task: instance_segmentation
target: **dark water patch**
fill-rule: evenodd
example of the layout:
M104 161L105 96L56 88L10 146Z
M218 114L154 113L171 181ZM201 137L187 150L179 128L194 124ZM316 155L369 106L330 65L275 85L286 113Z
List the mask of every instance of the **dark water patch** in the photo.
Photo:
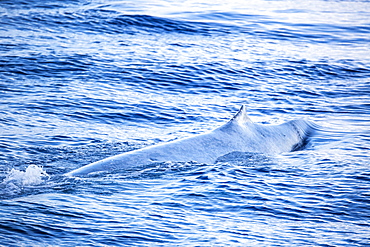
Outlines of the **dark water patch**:
M84 55L78 55L65 57L61 56L52 56L54 55L47 56L40 54L29 54L33 56L26 57L12 56L3 57L0 63L0 72L9 73L17 75L18 74L27 76L50 77L56 78L59 77L66 77L70 74L81 73L88 70L92 64L87 60L88 56Z
M308 24L299 24L277 23L271 23L267 22L262 24L269 25L279 25L287 27L285 28L270 28L265 31L256 31L255 34L263 37L268 39L283 40L289 40L301 42L302 41L307 41L321 43L332 43L344 45L349 45L353 43L361 44L370 41L366 34L369 31L367 26L344 26L321 24L312 25ZM348 30L351 30L351 34L348 36Z
M353 78L366 78L370 75L370 70L368 69L362 64L352 60L339 60L334 63L327 61L318 61L318 62L306 60L287 60L282 60L278 62L274 61L274 63L264 61L256 63L253 69L262 71L264 68L265 72L262 73L257 71L256 74L262 74L269 75L272 77L280 77L284 78L288 77L300 79L301 78L310 80L315 81L326 80L334 78L346 79Z
M339 44L362 43L370 41L365 34L369 31L367 26L343 26L323 24L293 24L268 20L272 18L256 15L245 15L234 13L214 13L203 15L204 21L200 22L180 20L176 19L147 15L123 15L119 12L111 10L95 9L72 12L66 11L48 14L37 12L30 12L26 15L13 16L8 14L2 18L3 27L8 29L11 27L21 31L38 31L43 30L56 33L74 31L89 33L124 34L134 35L141 32L150 33L158 33L167 34L172 33L192 35L219 35L223 36L229 34L245 34L257 37L282 41L289 40L301 42L306 41L322 43L334 42ZM233 21L238 20L243 20L242 23L234 24L213 22L218 19ZM348 32L351 31L351 36L345 36Z
M58 14L48 14L33 12L26 16L4 16L1 23L3 27L13 27L20 31L45 30L56 32L67 31L67 30L91 33L122 34L136 34L140 32L147 32L152 33L159 32L163 33L196 34L202 34L206 35L214 32L219 33L226 30L219 27L213 27L208 24L187 22L146 15L123 15L117 12L96 10L91 10L87 11L74 13L66 12L62 15Z
M141 68L137 68L131 71L131 81L127 83L136 83L136 81L132 81L136 77L135 73L141 76L137 79L137 81L147 84L147 88L152 89L159 88L173 92L196 93L202 93L203 91L212 92L219 92L225 90L239 90L239 82L230 80L232 73L237 74L237 72L224 67L221 63L214 63L210 64L203 64L187 66L178 66L170 64L163 64L160 70L146 66ZM222 74L227 75L227 79L222 77ZM141 77L145 78L144 81Z
M369 40L366 34L370 31L368 26L364 25L352 26L354 25L340 25L324 23L318 23L314 24L308 23L299 23L279 21L267 15L249 14L245 14L234 12L222 12L216 11L214 12L195 14L191 14L191 18L202 20L202 21L211 25L223 24L228 29L229 33L233 33L237 32L270 39L282 41L283 40L302 41L306 41L322 43L329 43L327 42L349 45L352 43L364 43L369 41ZM288 13L304 13L308 10L303 10L290 9Z
M45 9L53 9L68 5L70 5L71 4L66 4L66 2L62 0L49 0L43 1L41 4L39 1L35 0L14 0L16 1L8 0L2 0L1 3L3 6L1 7L5 7L13 10L24 9L44 8ZM74 5L80 4L86 3L87 2L83 0L81 1L74 1Z

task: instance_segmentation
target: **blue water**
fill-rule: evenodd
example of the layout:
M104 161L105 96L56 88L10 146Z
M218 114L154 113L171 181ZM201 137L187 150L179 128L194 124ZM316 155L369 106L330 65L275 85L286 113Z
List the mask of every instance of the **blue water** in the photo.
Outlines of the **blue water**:
M366 1L313 0L309 1L146 1L120 1L98 0L65 1L1 0L0 8L0 245L9 246L327 246L370 246L370 3ZM257 155L210 164L168 162L148 167L79 178L66 178L63 174L97 160L127 151L208 131L220 126L233 116L242 104L247 105L250 118L256 123L276 124L295 119L308 119L318 125L318 130L304 150L274 155Z

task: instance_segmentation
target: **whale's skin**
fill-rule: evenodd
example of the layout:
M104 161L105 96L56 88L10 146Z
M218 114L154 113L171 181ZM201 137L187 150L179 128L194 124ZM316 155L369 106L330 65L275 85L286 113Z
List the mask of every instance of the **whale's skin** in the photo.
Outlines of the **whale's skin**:
M313 130L311 123L305 120L294 120L278 125L266 125L256 124L251 121L247 115L245 106L242 106L237 114L228 122L222 126L208 133L196 135L189 138L177 140L132 151L113 156L87 165L72 171L66 174L68 176L79 176L88 174L93 172L108 171L138 166L144 166L156 162L165 162L169 161L178 162L193 162L213 164L219 157L235 151L271 154L293 151L302 146Z

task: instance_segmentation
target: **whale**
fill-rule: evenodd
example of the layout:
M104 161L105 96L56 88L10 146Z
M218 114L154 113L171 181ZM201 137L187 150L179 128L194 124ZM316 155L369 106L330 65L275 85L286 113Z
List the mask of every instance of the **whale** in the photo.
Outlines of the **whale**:
M313 124L309 121L301 119L289 121L279 125L262 124L254 123L248 116L246 106L242 105L238 112L231 119L221 126L207 133L195 135L191 137L158 144L112 156L81 167L65 174L68 176L82 176L92 173L105 171L109 172L121 169L143 166L158 162L193 162L211 164L215 163L218 158L234 152L247 152L252 153L275 154L294 151L302 149L307 143L307 141L314 131Z

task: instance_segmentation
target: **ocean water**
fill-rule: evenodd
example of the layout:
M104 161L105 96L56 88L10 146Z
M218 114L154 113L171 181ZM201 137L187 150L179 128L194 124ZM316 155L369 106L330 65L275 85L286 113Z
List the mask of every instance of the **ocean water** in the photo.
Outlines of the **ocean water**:
M315 0L199 1L120 1L98 0L65 1L57 0L0 0L0 245L5 246L370 246L370 1ZM77 178L64 177L64 173L106 157L136 149L209 131L228 121L244 103L247 107L250 118L256 123L277 124L296 119L307 119L319 126L305 149L276 155L254 154L212 164L167 162L150 166Z

